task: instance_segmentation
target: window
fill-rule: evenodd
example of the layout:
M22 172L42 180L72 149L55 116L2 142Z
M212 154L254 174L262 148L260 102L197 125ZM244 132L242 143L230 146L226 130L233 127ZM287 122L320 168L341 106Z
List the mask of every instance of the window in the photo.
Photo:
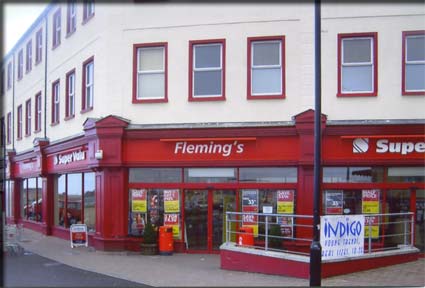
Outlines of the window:
M19 105L17 108L17 138L18 140L22 139L22 105Z
M59 79L52 84L52 119L51 124L58 124L60 115L59 113L60 97L60 84Z
M5 73L4 69L2 69L1 74L1 84L0 89L1 89L0 91L1 95L4 95L5 89L4 90L5 86Z
M26 48L26 73L30 72L32 69L32 40L31 40L27 43Z
M188 42L190 47L189 68L189 101L218 100L225 100L225 39L219 40L193 41Z
M42 103L41 92L39 92L35 97L35 132L41 131L41 123Z
M21 199L22 199L20 208L23 219L38 222L42 222L42 200L43 202L42 193L42 178L37 177L35 178L31 178L23 179L22 184L21 195Z
M83 24L87 22L89 20L94 16L94 0L86 0L84 1L83 12Z
M31 99L30 99L26 101L26 106L25 129L25 136L27 136L31 135L31 123L32 119L31 114Z
M77 173L58 175L55 180L54 224L58 226L69 227L73 224L81 223L86 224L89 232L94 232L96 220L95 205L96 201L95 194L95 173L90 172L88 173Z
M91 57L83 63L83 76L82 83L83 87L82 92L82 112L85 112L90 110L93 109L94 86L94 59L95 58Z
M135 44L133 49L134 65L134 69L133 80L135 84L133 92L133 103L148 102L167 102L167 43L156 43L152 44Z
M37 31L36 36L36 45L35 50L36 48L35 60L35 64L37 64L41 62L42 58L42 28L39 28L41 29Z
M75 69L73 69L73 70L67 73L66 76L66 118L64 119L68 119L74 117L75 111Z
M7 115L7 132L6 130L7 134L6 136L7 138L7 144L11 144L12 134L12 116L10 111Z
M425 95L425 31L411 31L409 32L403 32L403 45L402 52L403 50L402 85L402 95Z
M76 31L76 2L74 1L68 1L67 8L67 35L69 35Z
M6 217L9 218L14 216L14 192L13 194L14 188L13 190L14 185L14 181L6 180L5 183L5 195Z
M338 37L338 96L377 96L377 33L360 33L356 34L339 34Z
M5 121L4 117L1 117L0 122L0 128L1 130L0 135L1 137L0 142L0 146L3 147L5 146Z
M280 36L278 37L262 37L248 38L248 99L268 99L285 98L284 88L285 90L284 71L284 36Z
M61 37L61 11L62 10L58 9L53 16L53 26L52 31L53 35L53 39L52 44L54 49L55 48L60 45Z
M7 68L7 89L9 90L12 86L12 62L9 62Z
M22 79L23 75L23 50L21 49L18 53L18 80Z

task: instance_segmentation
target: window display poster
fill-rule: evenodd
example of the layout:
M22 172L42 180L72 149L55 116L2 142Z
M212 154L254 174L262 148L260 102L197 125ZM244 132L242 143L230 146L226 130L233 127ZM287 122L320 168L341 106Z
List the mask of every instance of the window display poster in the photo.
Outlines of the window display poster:
M379 198L380 190L378 189L373 189L371 190L362 190L362 213L365 214L378 214L379 212Z
M164 214L164 226L171 226L173 231L173 237L178 239L180 236L179 216L179 214L175 213L170 213L172 214Z
M326 191L325 198L326 214L343 214L343 191Z
M293 214L294 212L294 191L292 190L278 190L277 193L277 213L280 214Z
M242 190L242 212L244 212L242 216L242 225L244 226L253 227L254 237L258 237L258 216L250 213L258 213L258 190Z
M180 212L179 197L179 191L178 189L174 189L172 190L164 190L164 212L167 213L178 213Z
M285 216L281 216L283 217L277 217L277 221L280 226L282 236L287 237L293 237L293 217Z
M146 189L133 189L131 194L132 196L132 212L136 212L145 213L147 212L147 193Z
M321 216L320 237L320 243L322 247L322 260L346 258L347 257L354 257L363 255L364 251L364 239L365 219L365 215L328 215L324 216Z
M375 239L378 238L379 238L379 217L377 216L365 216L365 237L369 238L369 234L371 234L371 238ZM369 225L370 227L370 231L372 232L369 232Z

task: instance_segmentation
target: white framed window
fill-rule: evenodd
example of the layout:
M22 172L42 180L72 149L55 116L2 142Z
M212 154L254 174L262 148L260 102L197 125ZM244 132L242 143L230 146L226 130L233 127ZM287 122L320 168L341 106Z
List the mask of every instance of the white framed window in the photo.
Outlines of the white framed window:
M377 96L377 65L376 44L377 38L376 33L366 33L364 34L342 34L338 35L339 41L339 54L338 56L340 61L339 70L339 79L338 83L339 89L338 93L341 97L342 95L363 96Z
M53 35L53 40L52 42L53 48L57 47L61 42L61 11L62 10L58 9L53 16L53 27L52 31Z
M27 43L26 48L26 71L27 73L32 70L32 40L31 40Z
M60 84L59 80L58 80L53 83L52 88L52 124L58 124L59 122L60 116L59 112L60 114Z
M19 105L17 109L17 138L18 140L22 139L22 128L23 122L22 116L23 118L22 111L22 105Z
M69 72L68 72L66 77L67 81L66 88L67 90L66 95L66 118L73 117L75 114L75 69Z
M31 135L31 123L32 119L31 106L31 99L28 99L26 103L26 118L25 135L27 136Z
M425 95L425 31L413 31L411 32L403 32L403 74L403 89L402 93L405 95Z
M23 75L23 65L24 67L23 60L24 62L23 57L23 50L21 49L18 53L18 80L22 79Z
M191 59L190 68L191 75L190 80L190 91L189 100L195 101L204 99L209 100L224 100L224 69L225 59L224 55L225 45L225 40L209 40L205 41L190 41L190 50L192 55Z
M76 1L74 0L70 0L72 1L68 1L67 14L67 34L70 34L76 31Z
M82 106L82 111L84 112L92 109L93 107L94 95L94 59L95 58L91 57L83 63L83 85Z
M284 98L284 36L279 36L277 37L256 37L248 38L248 58L249 68L248 78L249 88L248 95L248 99L269 98Z
M35 50L36 48L35 59L36 64L40 62L41 62L42 58L42 28L39 28L41 29L37 31L36 36L36 45Z
M142 45L136 47L137 51L137 92L135 102L143 102L139 100L166 100L166 48L165 44L161 46Z
M42 101L41 92L39 92L35 97L35 132L41 131L41 126L42 108Z

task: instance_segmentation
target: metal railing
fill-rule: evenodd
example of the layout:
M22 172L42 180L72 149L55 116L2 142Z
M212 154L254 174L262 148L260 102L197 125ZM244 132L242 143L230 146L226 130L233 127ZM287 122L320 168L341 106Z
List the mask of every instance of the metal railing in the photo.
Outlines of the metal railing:
M236 245L254 249L262 249L268 251L274 251L305 255L309 255L310 245L312 241L312 231L313 215L279 214L271 214L244 212L226 212L226 243L235 243ZM406 213L365 214L365 224L364 249L365 253L370 253L387 250L399 249L410 246L414 247L414 213L408 212ZM248 222L255 223L255 225L246 224Z

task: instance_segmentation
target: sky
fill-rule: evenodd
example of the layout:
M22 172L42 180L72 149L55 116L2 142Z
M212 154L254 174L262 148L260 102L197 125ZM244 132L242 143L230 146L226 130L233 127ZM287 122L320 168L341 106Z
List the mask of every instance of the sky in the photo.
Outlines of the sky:
M16 43L23 35L47 6L47 3L40 2L34 3L29 2L25 3L14 3L10 1L3 4L3 33L3 56L7 54L13 47Z

